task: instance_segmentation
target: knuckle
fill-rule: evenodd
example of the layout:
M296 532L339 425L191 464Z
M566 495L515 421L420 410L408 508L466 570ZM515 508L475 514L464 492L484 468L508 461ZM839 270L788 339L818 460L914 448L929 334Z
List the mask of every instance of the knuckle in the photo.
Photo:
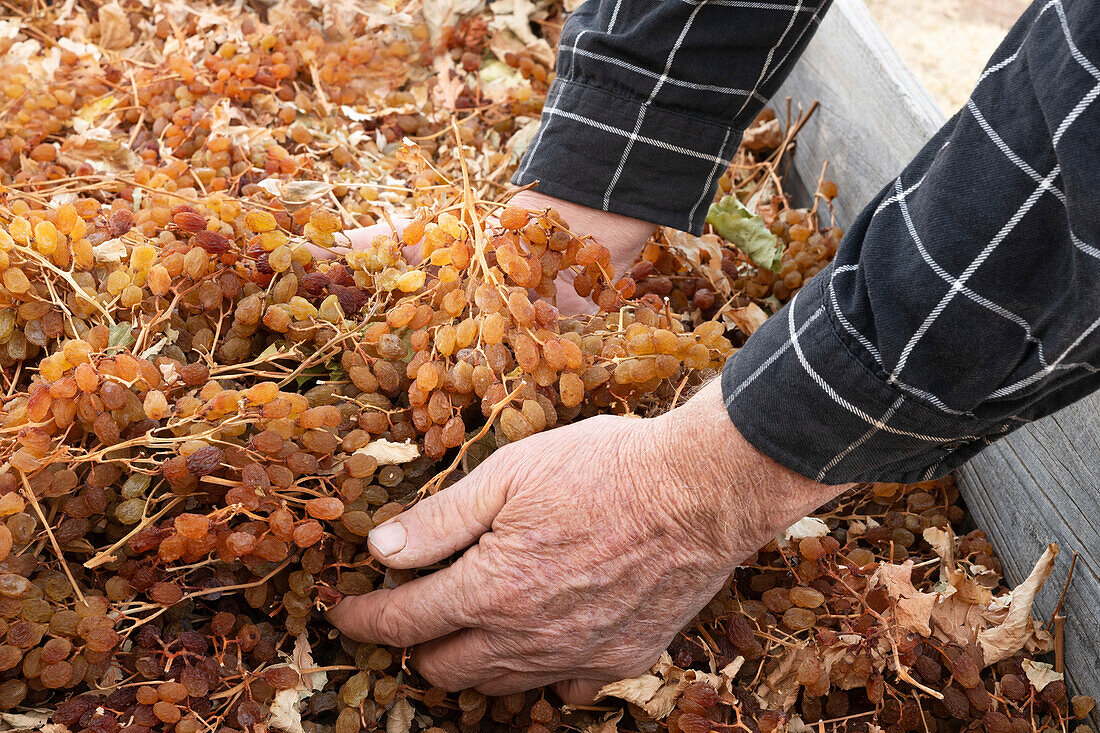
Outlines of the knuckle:
M413 665L424 679L433 686L448 692L456 692L463 688L455 678L453 670L448 668L441 655L437 653L422 653L415 656L412 660Z
M405 622L406 616L395 603L384 603L377 614L373 625L374 635L386 644L399 647L408 645Z

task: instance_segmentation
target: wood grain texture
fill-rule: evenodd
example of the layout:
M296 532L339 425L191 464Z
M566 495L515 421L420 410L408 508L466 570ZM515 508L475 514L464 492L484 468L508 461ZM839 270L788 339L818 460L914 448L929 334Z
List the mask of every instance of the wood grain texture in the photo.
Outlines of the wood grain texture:
M1065 584L1074 551L1079 554L1061 612L1067 616L1065 634L1067 683L1078 693L1100 695L1100 513L1097 509L1100 485L1100 395L1095 395L1023 428L977 455L959 472L960 488L977 525L987 531L1002 561L1006 577L1015 584L1025 577L1049 540L1057 542L1062 552L1052 575L1036 600L1036 614L1045 621L1053 613Z
M817 33L789 77L773 99L773 105L782 117L788 96L795 110L819 101L821 106L800 133L794 157L796 188L813 192L824 161L829 160L829 177L839 183L840 193L835 203L837 223L845 228L884 185L890 183L946 119L941 110L904 64L860 0L835 0Z
M988 534L1002 560L1007 580L1014 585L1024 579L1048 542L1057 541L1062 551L1053 575L1036 602L1036 614L1044 620L1050 616L1061 594L1074 550L1080 554L1062 610L1067 615L1066 636L1067 682L1079 693L1100 695L1100 416L1100 395L1096 395L1021 429L981 453L959 472L960 488L975 521ZM794 190L813 190L825 159L830 160L830 177L841 184L836 204L837 224L846 228L867 202L896 175L943 122L943 115L902 63L860 0L837 0L805 54L775 98L775 108L782 114L787 96L805 108L816 99L822 106L801 133L794 159Z

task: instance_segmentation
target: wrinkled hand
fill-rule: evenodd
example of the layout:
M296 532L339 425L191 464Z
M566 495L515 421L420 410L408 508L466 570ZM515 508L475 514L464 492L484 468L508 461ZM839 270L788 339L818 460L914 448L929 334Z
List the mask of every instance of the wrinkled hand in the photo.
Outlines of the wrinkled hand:
M596 417L530 437L500 449L465 478L370 532L370 550L383 564L396 568L426 567L468 547L453 565L394 588L345 599L328 614L332 622L353 639L414 649L411 662L430 683L451 691L472 687L494 696L554 683L565 701L587 703L603 683L642 673L653 664L674 636L717 593L736 565L785 527L840 491L807 480L765 458L740 437L724 410L717 380L683 406L657 418Z
M610 251L612 264L619 276L623 275L640 253L654 226L647 222L593 209L531 191L522 191L510 200L509 204L537 211L552 207L562 215L574 234L580 236L591 235ZM379 236L387 235L400 237L409 219L394 219L392 229L388 222L346 231L338 236L337 246L330 248L308 245L314 256L321 259L330 258L352 249L365 249ZM555 305L562 314L569 315L595 312L595 304L576 294L572 286L573 272L567 271L559 274L557 281L558 293ZM419 244L402 248L406 261L412 265L421 261Z

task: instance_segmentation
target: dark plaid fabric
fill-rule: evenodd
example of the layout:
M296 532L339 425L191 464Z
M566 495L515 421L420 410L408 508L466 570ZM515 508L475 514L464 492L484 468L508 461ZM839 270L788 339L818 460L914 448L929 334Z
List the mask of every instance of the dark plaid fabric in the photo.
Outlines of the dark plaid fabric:
M560 40L556 73L543 110L541 127L512 181L520 186L538 180L539 191L559 198L696 233L700 232L719 179L738 147L741 134L779 86L812 35L831 0L774 0L589 0L569 17Z
M1018 21L981 76L969 101L862 213L843 240L834 263L806 285L788 305L765 324L725 366L723 387L730 418L751 443L783 464L821 482L914 481L943 475L1021 424L1053 412L1100 387L1100 31L1100 3L1095 0L1038 0ZM799 3L590 0L567 23L557 80L544 115L541 143L533 146L516 180L543 180L542 191L584 204L697 231L715 181L744 127L793 62L825 7ZM745 96L720 102L712 87L743 91ZM705 153L714 169L699 163Z

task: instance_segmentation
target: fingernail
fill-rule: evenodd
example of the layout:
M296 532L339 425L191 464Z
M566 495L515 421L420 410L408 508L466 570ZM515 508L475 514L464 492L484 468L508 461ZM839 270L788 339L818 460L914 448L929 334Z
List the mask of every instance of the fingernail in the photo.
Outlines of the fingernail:
M368 540L382 557L388 557L402 550L406 546L407 540L406 530L400 522L392 521L381 525L370 531Z

